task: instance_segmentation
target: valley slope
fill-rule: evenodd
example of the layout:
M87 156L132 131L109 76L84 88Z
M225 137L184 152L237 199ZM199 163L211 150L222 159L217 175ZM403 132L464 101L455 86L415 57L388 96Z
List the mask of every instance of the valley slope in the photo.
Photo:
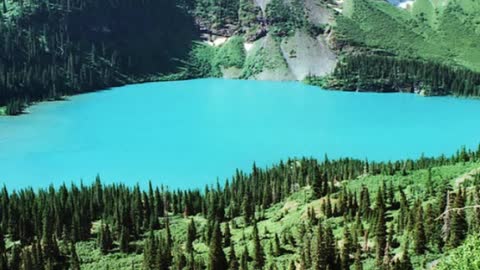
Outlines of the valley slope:
M216 77L267 80L298 80L328 88L356 91L403 92L416 92L428 95L451 94L465 96L479 96L480 51L478 47L480 3L469 0L417 0L405 10L382 0L348 0L344 1L322 0L254 0L233 0L213 1L201 0L165 1L160 4L153 1L145 1L140 5L128 0L98 4L88 0L57 0L46 4L41 1L22 2L3 0L0 10L0 28L3 42L0 46L0 106L6 114L20 114L25 106L34 101L58 99L68 95L142 81Z

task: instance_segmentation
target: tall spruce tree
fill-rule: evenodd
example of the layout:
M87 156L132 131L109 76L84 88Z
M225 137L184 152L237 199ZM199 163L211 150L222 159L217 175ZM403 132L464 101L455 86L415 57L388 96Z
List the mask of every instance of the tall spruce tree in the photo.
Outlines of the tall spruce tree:
M427 242L425 234L423 208L420 202L417 208L417 213L415 226L414 235L414 245L415 253L420 255L425 253L426 249Z
M377 193L376 207L376 211L377 217L375 230L376 244L376 263L377 267L381 267L383 265L384 253L387 243L387 231L385 215L385 206L383 198L383 193L381 189Z
M343 245L341 251L341 269L347 270L350 269L351 260L350 255L352 254L355 249L354 250L352 237L348 226L345 226L343 238Z
M223 250L223 245L222 240L223 238L219 223L215 222L214 228L213 230L213 234L210 241L208 270L224 270L228 268L228 265L225 254Z
M449 246L453 248L458 246L462 243L466 236L468 229L468 227L465 210L463 210L465 206L465 200L464 195L460 187L456 195L455 194L454 207L456 209L461 209L461 210L456 210L452 211L451 216L452 214L451 222L450 235L448 241Z
M260 239L260 237L257 223L255 222L253 226L253 232L252 236L253 240L253 252L254 268L257 269L262 269L265 265L265 255Z
M193 251L193 242L195 241L197 232L195 222L192 218L191 220L188 227L187 232L186 251L190 253L191 252Z
M78 255L77 255L75 243L71 243L70 261L70 269L73 270L79 270L81 269L80 262Z

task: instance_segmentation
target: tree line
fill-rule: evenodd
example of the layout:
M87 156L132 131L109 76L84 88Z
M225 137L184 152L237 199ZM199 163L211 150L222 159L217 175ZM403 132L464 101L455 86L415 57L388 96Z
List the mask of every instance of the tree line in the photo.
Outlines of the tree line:
M443 95L448 94L460 96L480 96L480 73L475 72L465 68L442 64L437 62L389 56L361 53L359 54L350 54L345 56L336 67L331 80L328 80L327 84L335 88L355 91L359 90L385 92L422 92L426 95Z
M266 256L280 256L286 252L293 252L298 256L282 269L293 269L300 264L304 269L346 269L354 263L360 270L364 259L374 255L378 267L385 269L409 269L409 247L404 245L401 258L392 258L392 250L401 245L399 235L412 236L415 254L422 254L431 248L441 250L459 246L467 234L480 228L480 211L476 210L474 218L467 218L464 211L447 211L451 209L460 209L468 203L477 202L480 197L480 185L455 189L446 182L429 189L416 198L407 198L402 186L384 182L378 190L371 190L366 186L356 193L338 184L340 180L355 179L362 175L407 175L417 170L437 166L480 160L480 150L470 151L463 149L451 157L425 158L394 162L371 162L353 159L323 160L308 159L288 160L270 168L262 169L254 165L250 173L237 171L230 181L200 189L171 191L164 187L154 187L152 183L145 189L118 184L104 185L98 176L92 185L63 185L35 191L30 188L10 192L4 187L0 193L0 269L80 269L80 263L74 244L96 238L98 249L105 254L116 252L128 254L140 251L144 254L143 269L280 269L279 265L267 265ZM272 235L259 230L257 224L263 220L265 210L305 187L311 187L312 193L310 200L322 199L320 210L308 209L308 221L295 224L299 234L285 233ZM236 246L231 239L231 229L252 226L254 231L246 238L254 249L235 250ZM179 216L190 219L186 240L175 239L171 232L170 219ZM344 224L343 239L336 239L328 218L342 218ZM202 242L209 246L209 258L198 257L193 243ZM204 217L208 222L203 226L195 226L194 216ZM435 203L423 204L422 199L435 198ZM367 242L372 239L376 242L373 249ZM396 218L389 215L392 211L398 211ZM445 212L441 221L434 219ZM295 251L286 249L287 245Z

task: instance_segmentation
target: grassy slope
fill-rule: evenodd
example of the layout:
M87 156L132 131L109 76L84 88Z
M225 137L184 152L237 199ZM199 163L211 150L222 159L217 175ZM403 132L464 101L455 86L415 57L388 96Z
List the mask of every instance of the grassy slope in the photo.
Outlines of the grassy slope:
M320 215L320 203L324 198L312 200L312 192L308 187L293 194L286 200L273 206L265 211L264 218L258 224L260 233L264 248L268 249L276 232L280 236L284 233L296 236L299 232L300 225L307 220L307 208L313 208ZM107 264L112 269L132 269L132 264L138 269L142 262L141 249L142 245L141 241L133 245L138 250L138 254L123 255L114 250L111 254L105 256L101 254L95 246L95 240L77 244L77 250L82 262L82 269L106 269ZM363 184L367 186L371 193L372 202L374 201L374 197L383 180L387 184L391 182L395 185L400 184L405 187L404 191L411 202L425 191L425 187L427 180L427 170L418 170L406 176L397 175L391 176L364 176L355 180L344 182L348 189L358 194ZM458 178L480 167L479 163L461 163L454 165L432 168L432 178L434 183L438 183L444 179L449 180L453 186ZM252 252L250 237L252 226L244 226L242 218L235 219L238 228L232 228L232 240L236 245L237 257L241 256L245 246ZM171 216L171 229L174 240L182 244L186 239L186 231L190 219L179 216ZM287 262L294 258L298 260L294 246L287 244L283 246L284 250L283 255L276 258L266 257L269 263ZM417 270L422 264L445 257L432 251L424 256L413 256L412 260ZM335 237L340 240L342 236L344 226L342 217L335 217L327 220L334 230ZM208 247L203 243L197 240L194 245L197 257L208 258ZM197 231L201 232L207 221L203 217L194 217L197 227ZM364 269L373 269L374 258L367 258L364 262ZM396 216L396 211L388 213ZM396 239L401 243L406 239ZM332 201L335 201L336 196L332 195ZM228 254L229 248L224 250ZM400 248L394 252L400 252ZM454 250L453 254L459 253ZM372 244L374 239L370 238ZM96 227L94 223L94 232ZM287 263L281 265L288 265Z
M460 65L480 72L480 51L478 42L478 36L480 32L480 5L479 1L465 0L418 0L410 11L403 10L395 7L384 1L376 0L347 0L344 6L344 15L337 18L336 25L339 40L344 41L354 46L384 51L401 56L429 59L451 64Z

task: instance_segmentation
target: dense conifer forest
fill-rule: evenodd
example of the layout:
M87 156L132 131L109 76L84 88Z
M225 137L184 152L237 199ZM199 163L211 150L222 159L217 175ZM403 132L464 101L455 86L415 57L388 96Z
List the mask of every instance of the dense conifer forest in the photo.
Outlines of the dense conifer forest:
M474 241L480 227L480 213L476 207L480 199L480 151L467 151L463 149L454 156L378 163L346 158L337 160L291 159L264 170L254 165L250 173L238 171L225 183L207 186L202 190L172 190L152 183L147 187L129 187L119 184L103 185L99 176L91 185L75 184L36 190L28 188L14 191L3 188L0 194L0 269L219 269L420 269L431 263L447 266L447 253L455 260L455 250L463 248L464 240Z
M27 103L40 100L60 98L64 95L69 95L144 80L147 76L174 71L173 59L182 57L187 54L196 31L192 19L188 14L184 3L177 1L132 1L128 0L112 1L69 0L49 1L15 1L3 0L0 10L0 88L0 106L7 106L6 110L7 114L16 114L21 112L23 106Z
M420 92L425 95L442 95L471 96L479 96L480 92L480 73L475 72L468 69L426 61L388 56L359 54L353 55L346 55L342 62L338 64L332 76L320 79L312 77L306 79L307 83L344 90L357 91L400 92Z

